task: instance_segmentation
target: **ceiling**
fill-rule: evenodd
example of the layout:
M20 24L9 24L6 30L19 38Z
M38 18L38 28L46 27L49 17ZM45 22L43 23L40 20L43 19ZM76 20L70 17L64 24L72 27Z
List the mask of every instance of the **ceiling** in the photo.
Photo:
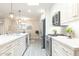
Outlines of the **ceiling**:
M41 15L40 11L41 9L46 10L50 9L53 4L54 3L41 3L37 6L33 5L34 6L30 6L25 3L12 3L12 9L14 13L15 16L19 16L19 12L17 11L21 10L21 15L25 17L39 17ZM0 18L4 17L8 17L11 10L11 3L0 3ZM28 10L31 10L31 12L28 12Z

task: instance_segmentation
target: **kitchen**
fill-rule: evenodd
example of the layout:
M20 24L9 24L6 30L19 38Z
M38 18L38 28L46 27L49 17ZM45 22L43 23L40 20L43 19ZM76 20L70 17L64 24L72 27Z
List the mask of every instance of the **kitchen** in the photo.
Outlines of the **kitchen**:
M78 11L79 9L79 3L70 3L72 4L68 3L40 3L39 5L29 6L27 4L23 3L0 3L0 10L1 8L0 13L1 11L0 18L0 43L1 41L0 46L1 50L0 48L1 53L0 51L0 56L79 56L79 33L78 35L79 29L78 31L79 19L78 21L79 17ZM11 19L9 16L11 13Z

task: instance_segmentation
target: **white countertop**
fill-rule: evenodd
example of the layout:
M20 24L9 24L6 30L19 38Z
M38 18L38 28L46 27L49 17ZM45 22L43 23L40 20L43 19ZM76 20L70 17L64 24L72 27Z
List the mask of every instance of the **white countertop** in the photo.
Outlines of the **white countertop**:
M51 36L54 40L58 41L63 44L75 49L78 48L79 48L79 39L78 38L74 38L70 39L68 37L64 36L59 36L55 37Z
M2 45L10 42L19 38L24 36L28 34L29 33L21 33L17 34L10 34L0 35L0 45Z

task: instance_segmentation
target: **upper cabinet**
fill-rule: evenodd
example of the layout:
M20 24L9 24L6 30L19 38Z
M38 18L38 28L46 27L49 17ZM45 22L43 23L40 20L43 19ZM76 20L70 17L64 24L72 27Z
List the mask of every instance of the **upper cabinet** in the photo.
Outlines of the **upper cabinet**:
M75 3L72 4L64 4L61 8L61 23L65 23L73 21L77 18L79 17L78 11L79 13L78 9L79 11L79 4Z
M78 17L78 4L76 3L74 4L72 4L72 16L73 18Z
M77 3L76 13L79 18L79 3Z

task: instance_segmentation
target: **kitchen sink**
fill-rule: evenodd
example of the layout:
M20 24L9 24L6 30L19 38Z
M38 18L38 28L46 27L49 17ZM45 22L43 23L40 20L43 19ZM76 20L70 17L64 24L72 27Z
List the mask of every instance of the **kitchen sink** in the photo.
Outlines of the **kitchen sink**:
M47 35L54 36L65 36L67 35L61 34L49 34Z

